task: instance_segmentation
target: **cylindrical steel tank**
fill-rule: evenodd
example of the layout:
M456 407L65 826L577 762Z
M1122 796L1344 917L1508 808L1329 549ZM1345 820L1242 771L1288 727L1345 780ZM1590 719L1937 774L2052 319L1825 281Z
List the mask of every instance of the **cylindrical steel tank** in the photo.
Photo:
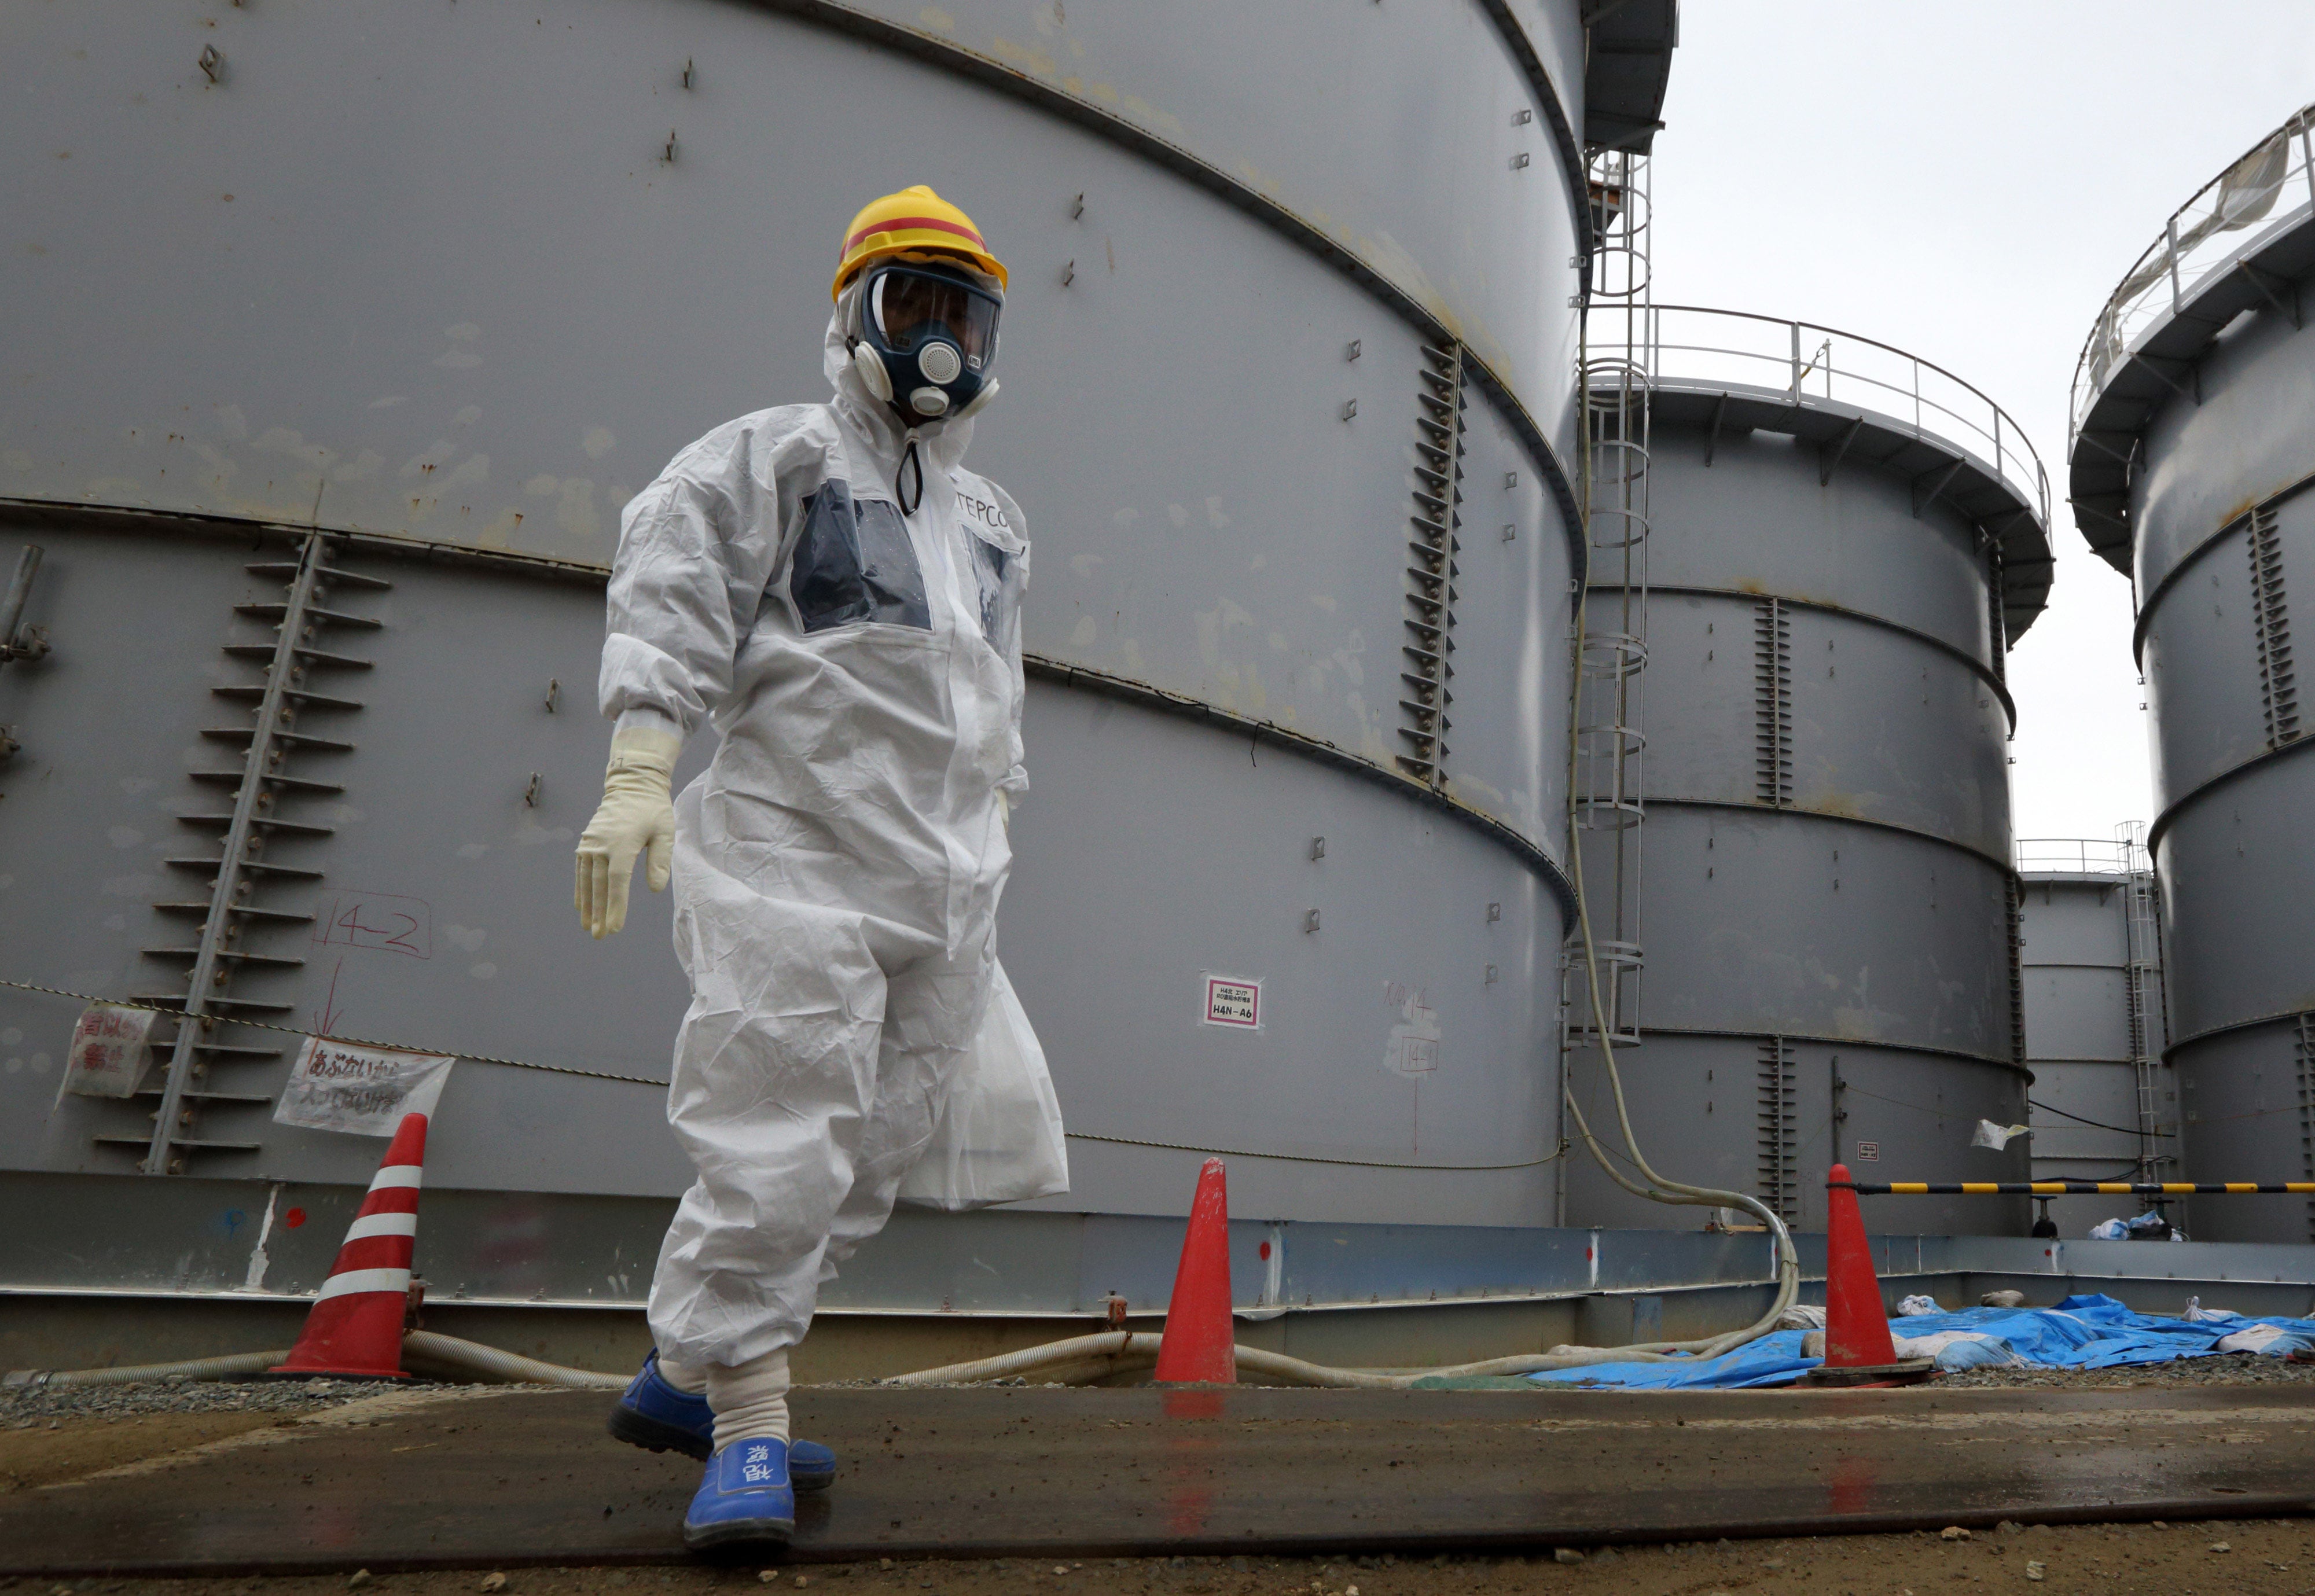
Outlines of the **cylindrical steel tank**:
M2050 576L2042 472L2012 421L1975 389L1925 362L1857 336L1770 318L1669 306L1659 310L1648 357L1654 372L1646 454L1645 666L1636 679L1644 821L1626 841L1624 918L1644 949L1636 1045L1621 1060L1640 1149L1667 1176L1757 1194L1799 1228L1823 1228L1824 1170L1840 1158L1866 1180L2024 1179L2027 1149L1973 1149L1976 1122L2022 1122L2025 1110L2005 745L2012 723L2003 651L2040 610ZM2023 1232L2023 1200L1894 1198L1867 1203L1867 1224L1911 1232ZM1702 1219L1621 1193L1581 1153L1569 1155L1568 1213L1577 1223L1690 1227ZM1577 1031L1568 1064L1588 1122L1620 1152L1599 1055ZM1616 893L1613 832L1580 832L1595 935ZM1589 629L1626 632L1624 592L1595 580Z
M2162 1060L2165 1020L2157 883L2142 848L2129 840L2021 839L2018 845L2022 874L2021 964L2028 1062L2034 1077L2030 1107L2032 1179L2057 1181L2157 1181L2178 1178L2178 1088L2175 1075ZM2098 1221L2142 1212L2150 1204L2124 1197L2077 1196L2036 1202L2065 1237L2080 1237ZM2173 1222L2185 1225L2184 1203L2165 1206Z
M0 120L22 157L2 178L13 378L0 402L0 563L44 548L24 615L52 652L0 669L0 719L22 747L0 776L0 1181L59 1228L56 1270L102 1283L155 1270L169 1172L222 1182L359 1183L376 1145L271 1120L297 1033L320 1032L463 1055L435 1126L428 1184L475 1194L428 1233L429 1268L445 1294L635 1301L667 1201L688 1179L654 1093L685 999L663 900L640 892L625 935L591 944L570 909L571 846L596 804L608 731L593 709L602 584L623 505L680 446L737 413L825 395L820 350L840 227L866 198L924 181L968 208L1011 268L1002 384L971 458L1024 506L1035 565L1027 613L1031 798L1017 817L1001 952L1048 1050L1070 1129L1074 1211L1180 1212L1207 1151L1234 1154L1233 1200L1244 1216L1518 1225L1549 1219L1571 616L1582 557L1568 463L1587 214L1581 192L1585 43L1576 0L1199 12L1153 4L547 0L530 7L26 7L0 21L14 80ZM77 993L185 1005L212 1019L125 1101L58 1094ZM1211 979L1260 985L1259 1026L1208 1024ZM1654 125L1629 50L1621 54L1623 133ZM258 1188L202 1202L270 1228ZM953 1282L928 1258L919 1295L945 1303Z
M2315 588L2315 500L2302 491L2315 477L2315 337L2304 330L2305 288L2315 262L2315 166L2308 162L2310 113L2301 112L2217 177L2168 221L2097 320L2074 381L2070 491L2078 525L2093 547L2132 578L2139 608L2135 643L2153 719L2157 815L2150 832L2166 911L2173 1062L2180 1082L2186 1176L2198 1182L2275 1183L2315 1179L2315 773L2297 696L2292 607ZM2197 1239L2302 1242L2315 1238L2315 1204L2300 1197L2204 1199L2195 1205Z

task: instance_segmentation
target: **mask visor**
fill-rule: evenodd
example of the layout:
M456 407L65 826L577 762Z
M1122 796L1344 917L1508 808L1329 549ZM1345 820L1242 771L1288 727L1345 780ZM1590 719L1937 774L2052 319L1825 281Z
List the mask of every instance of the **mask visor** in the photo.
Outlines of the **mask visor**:
M984 369L993 353L1001 301L985 292L951 278L898 267L880 272L870 286L870 313L882 341L897 354L911 353L927 337L945 336L957 344L970 370Z

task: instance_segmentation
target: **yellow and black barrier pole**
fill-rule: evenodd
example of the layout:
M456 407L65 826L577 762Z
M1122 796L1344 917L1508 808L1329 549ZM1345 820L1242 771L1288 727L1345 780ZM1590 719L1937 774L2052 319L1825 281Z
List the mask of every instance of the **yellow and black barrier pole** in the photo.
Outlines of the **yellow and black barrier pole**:
M2028 1195L2039 1197L2096 1195L2194 1196L2231 1194L2315 1194L2315 1182L2269 1184L2235 1183L2144 1183L2068 1181L1928 1183L1897 1182L1880 1184L1828 1181L1828 1187L1849 1190L1859 1195Z

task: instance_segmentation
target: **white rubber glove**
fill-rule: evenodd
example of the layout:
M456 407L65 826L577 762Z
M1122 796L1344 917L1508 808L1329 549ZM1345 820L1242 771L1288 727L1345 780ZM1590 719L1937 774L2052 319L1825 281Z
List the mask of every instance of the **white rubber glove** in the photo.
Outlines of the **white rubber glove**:
M639 854L645 857L647 882L652 891L665 891L670 880L675 820L671 799L672 771L684 740L672 729L637 724L614 732L601 804L577 847L575 904L583 927L598 940L620 930L625 925L633 868Z

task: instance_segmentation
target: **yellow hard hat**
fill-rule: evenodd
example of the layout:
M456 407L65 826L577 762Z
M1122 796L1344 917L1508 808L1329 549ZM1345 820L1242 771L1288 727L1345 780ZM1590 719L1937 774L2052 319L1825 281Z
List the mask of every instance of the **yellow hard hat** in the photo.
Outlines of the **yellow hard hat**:
M832 299L862 268L878 259L914 251L945 251L964 255L1004 286L1007 280L1006 267L989 253L979 229L961 209L943 200L928 186L918 185L872 201L855 217L847 230L840 262L831 288Z

